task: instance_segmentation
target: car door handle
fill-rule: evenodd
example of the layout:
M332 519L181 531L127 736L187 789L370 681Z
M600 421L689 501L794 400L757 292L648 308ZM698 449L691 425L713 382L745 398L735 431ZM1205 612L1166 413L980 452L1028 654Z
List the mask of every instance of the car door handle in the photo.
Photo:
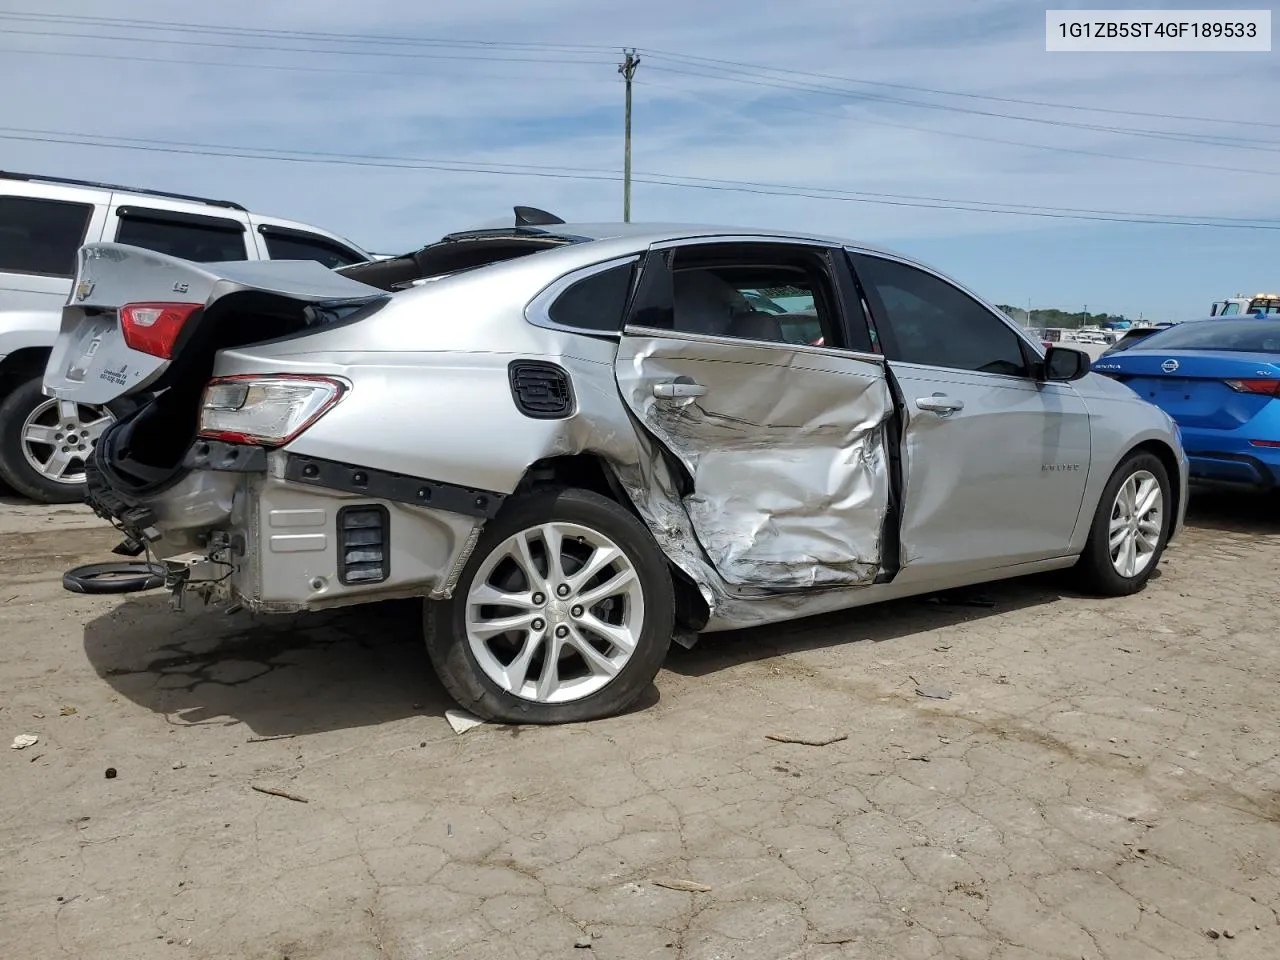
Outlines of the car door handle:
M928 397L917 398L915 402L919 409L937 413L941 416L947 416L964 408L963 400L952 398L942 394L935 394Z
M685 379L654 383L653 388L653 394L656 398L665 399L678 399L704 396L708 392L706 387L686 378Z

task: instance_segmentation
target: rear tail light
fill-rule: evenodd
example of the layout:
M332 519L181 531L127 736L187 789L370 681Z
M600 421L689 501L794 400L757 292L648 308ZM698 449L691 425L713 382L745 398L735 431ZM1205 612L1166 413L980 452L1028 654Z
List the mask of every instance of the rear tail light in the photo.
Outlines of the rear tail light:
M344 381L332 377L297 375L249 375L214 379L207 385L202 402L199 433L201 437L235 443L274 447L286 444L303 432L340 400L349 387Z
M125 342L130 348L159 358L170 359L177 339L187 321L203 305L188 303L138 303L126 305L120 308L121 328Z
M1280 379L1244 379L1240 380L1230 380L1224 381L1228 387L1237 392L1276 397L1280 397Z

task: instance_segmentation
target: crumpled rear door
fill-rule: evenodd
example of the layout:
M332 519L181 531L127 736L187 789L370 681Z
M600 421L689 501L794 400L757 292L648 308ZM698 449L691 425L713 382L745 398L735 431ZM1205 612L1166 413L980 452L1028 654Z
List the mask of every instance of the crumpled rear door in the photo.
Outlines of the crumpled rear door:
M882 533L890 502L890 474L885 428L895 411L884 364L878 358L804 345L762 343L634 329L622 336L615 371L622 397L642 426L685 467L693 483L682 504L704 552L726 584L777 591L871 584L881 570Z

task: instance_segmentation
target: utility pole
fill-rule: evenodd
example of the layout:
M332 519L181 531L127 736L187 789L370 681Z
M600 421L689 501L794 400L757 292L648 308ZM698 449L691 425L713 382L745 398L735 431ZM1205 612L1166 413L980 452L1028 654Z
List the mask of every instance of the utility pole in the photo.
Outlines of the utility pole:
M618 66L618 71L625 79L625 135L624 158L624 187L623 216L624 222L630 222L631 190L631 126L632 104L632 81L640 60L634 48L624 51L624 62Z

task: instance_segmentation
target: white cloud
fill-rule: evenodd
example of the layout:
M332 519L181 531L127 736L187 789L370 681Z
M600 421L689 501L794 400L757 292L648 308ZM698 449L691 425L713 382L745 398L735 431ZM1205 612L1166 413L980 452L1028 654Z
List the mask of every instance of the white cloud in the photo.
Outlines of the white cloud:
M577 54L491 49L492 55L553 62L449 60L467 51L399 46L368 57L234 49L234 45L290 46L276 40L146 32L116 27L75 28L74 33L151 36L151 43L22 36L20 30L73 30L1 20L0 86L25 93L0 103L0 125L265 148L621 170L622 89L611 50L590 66ZM202 16L160 0L127 0L109 7L69 0L56 13L163 20L193 19L236 27L532 43L622 45L796 70L1004 97L1065 101L1114 109L1275 120L1276 84L1257 55L1074 55L1044 53L1043 10L1020 2L847 2L795 0L787 4L667 0L625 5L576 0L403 3L396 0L279 0L270 4L228 0ZM868 100L816 95L671 71L718 72L652 57L642 62L636 84L634 168L644 172L998 202L1223 216L1259 216L1280 206L1280 177L1132 162L991 143L878 124L874 121L1087 151L1280 172L1274 153L1151 140ZM321 223L375 249L405 248L528 202L583 221L619 217L622 185L614 183L189 156L0 140L4 167L142 184L233 198L266 212ZM1068 222L635 184L634 218L800 227L908 246L914 239L1066 229ZM844 87L870 94L1118 127L1147 127L1280 141L1280 131L1028 107L874 87ZM173 63L14 54L14 47L170 59ZM160 36L232 44L231 48L168 45ZM1189 251L1208 231L1182 230ZM1234 239L1202 244L1206 250L1237 249ZM336 46L313 39L296 43L312 50ZM1198 287L1175 296L1205 299ZM787 83L821 83L790 74Z

